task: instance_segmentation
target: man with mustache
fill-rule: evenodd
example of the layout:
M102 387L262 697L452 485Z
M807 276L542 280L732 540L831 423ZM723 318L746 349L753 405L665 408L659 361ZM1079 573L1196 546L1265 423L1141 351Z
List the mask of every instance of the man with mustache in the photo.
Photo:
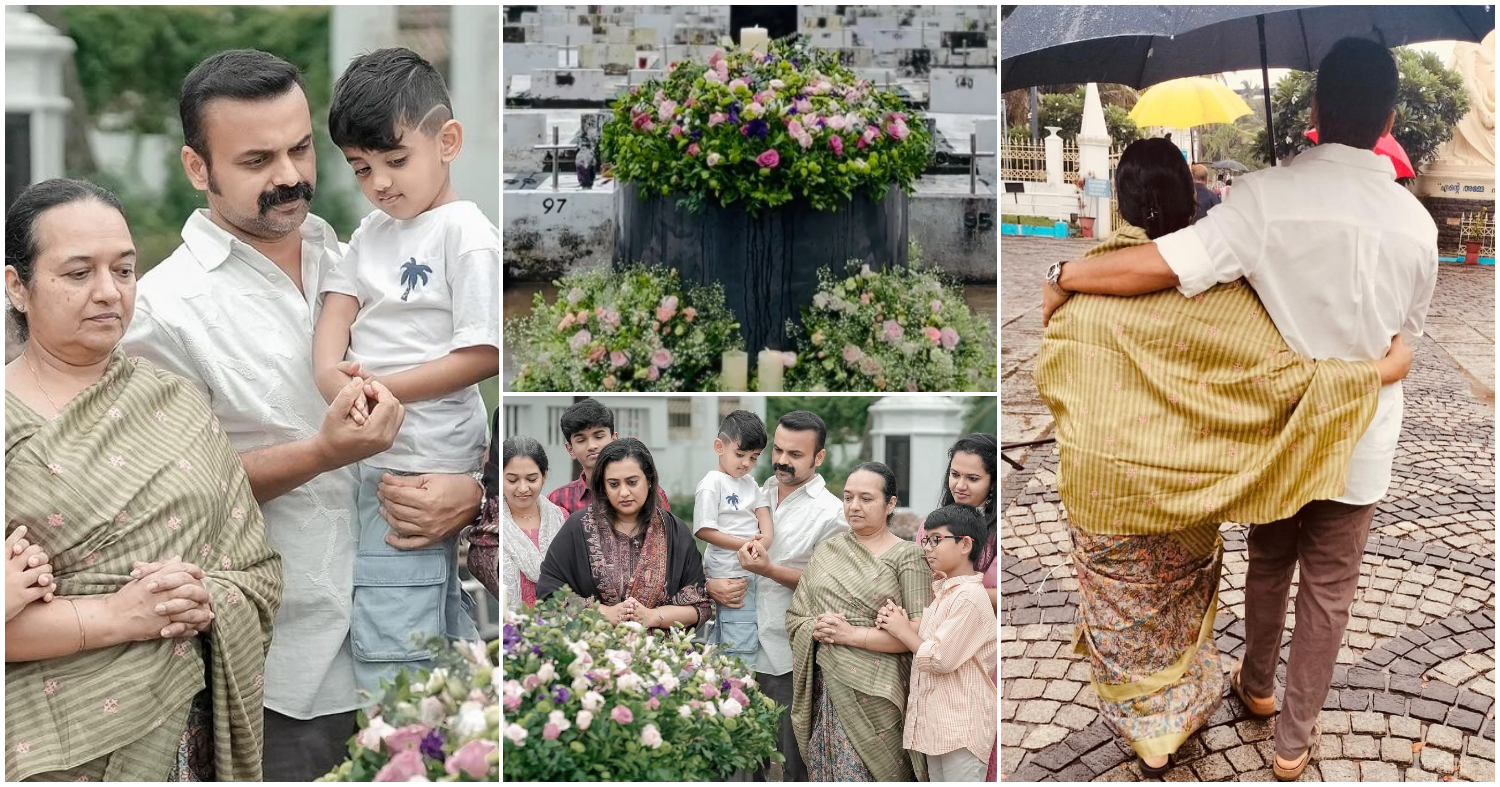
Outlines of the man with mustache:
M320 285L343 251L333 227L309 212L317 183L312 121L300 71L293 65L264 51L236 50L214 55L196 66L183 83L179 107L185 139L181 154L185 174L209 205L191 214L182 231L183 244L139 282L135 319L124 339L125 350L186 378L200 388L239 454L264 515L268 541L283 558L285 592L269 647L264 685L264 773L266 781L309 781L328 772L347 756L347 741L356 731L356 711L365 705L356 692L349 629L356 545L352 464L390 448L403 418L403 407L380 382L353 378L330 405L321 396L312 375L312 333L320 306ZM387 476L381 486L382 513L393 529L386 542L408 550L435 544L476 519L483 490L479 481L467 475ZM349 409L362 390L370 403L369 418L351 419ZM251 709L251 729L260 731L259 709Z
M848 529L841 500L828 491L826 483L817 470L825 458L826 425L820 417L808 411L792 411L779 418L771 446L774 476L765 481L761 490L770 504L775 540L769 549L762 548L755 536L736 553L741 566L755 575L760 649L755 659L756 679L764 693L789 710L793 701L792 653L785 621L794 591L815 549L821 542ZM783 714L776 744L784 758L782 781L808 781L808 773L793 732L790 713ZM732 608L740 606L747 586L744 579L709 579L706 590L718 602ZM768 781L766 767L753 774L756 781Z

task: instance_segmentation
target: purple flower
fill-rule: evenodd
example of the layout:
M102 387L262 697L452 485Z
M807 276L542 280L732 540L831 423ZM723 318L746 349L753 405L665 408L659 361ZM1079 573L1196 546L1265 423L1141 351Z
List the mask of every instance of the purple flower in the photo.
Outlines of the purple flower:
M740 105L738 101L730 103L728 117L729 122L733 124L739 124L739 114Z
M506 653L510 653L514 646L520 642L521 636L516 628L511 624L505 624L503 628L502 641Z
M647 690L651 697L659 697L664 695L668 692L660 683L652 686Z
M558 685L559 686L554 686L553 697L557 704L562 704L567 702L571 696L568 688L564 686Z
M539 645L533 645L531 649L534 655L541 655L541 649Z
M423 755L429 758L442 762L445 758L446 754L443 748L444 741L440 731L434 729L427 734L422 740L420 746L420 750Z
M731 685L729 681L726 679L721 681L720 686L720 690L724 692L730 691Z
M747 136L761 140L769 135L769 126L764 120L756 119L751 121L747 125Z

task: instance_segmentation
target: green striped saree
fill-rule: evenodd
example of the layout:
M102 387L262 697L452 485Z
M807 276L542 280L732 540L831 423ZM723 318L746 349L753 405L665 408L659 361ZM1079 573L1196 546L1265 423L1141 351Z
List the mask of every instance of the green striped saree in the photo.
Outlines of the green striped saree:
M102 377L47 422L9 393L6 402L6 530L26 524L29 538L50 554L59 597L108 595L131 581L132 561L159 561L176 554L204 568L216 618L209 629L194 639L143 641L34 662L7 664L5 709L6 781L96 779L119 781L161 781L173 770L190 702L204 690L211 707L214 769L219 780L252 781L261 779L264 660L282 590L280 557L267 546L261 514L237 455L198 392L180 378L117 352Z

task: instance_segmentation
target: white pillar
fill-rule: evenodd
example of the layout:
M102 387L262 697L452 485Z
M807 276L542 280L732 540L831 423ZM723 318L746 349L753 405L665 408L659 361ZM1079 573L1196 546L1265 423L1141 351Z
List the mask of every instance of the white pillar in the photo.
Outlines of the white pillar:
M1048 126L1044 128L1050 133L1044 140L1044 149L1046 162L1047 184L1053 187L1061 186L1063 181L1063 141L1056 133L1062 129L1060 127Z
M1080 159L1080 176L1084 178L1109 178L1109 153L1111 143L1096 82L1087 84L1081 131L1078 137ZM1104 238L1112 231L1111 219L1107 197L1084 197L1087 214L1095 216L1095 238Z
M76 47L73 41L34 15L14 6L7 6L5 13L5 110L7 114L23 113L29 116L29 143L30 183L64 176L64 147L66 116L72 105L64 95L63 80L65 63Z
M937 507L946 472L948 450L961 434L963 407L954 398L945 396L889 396L883 398L869 408L874 459L890 464L885 453L886 437L898 435L910 437L910 447L908 472L909 494L909 507L923 518Z

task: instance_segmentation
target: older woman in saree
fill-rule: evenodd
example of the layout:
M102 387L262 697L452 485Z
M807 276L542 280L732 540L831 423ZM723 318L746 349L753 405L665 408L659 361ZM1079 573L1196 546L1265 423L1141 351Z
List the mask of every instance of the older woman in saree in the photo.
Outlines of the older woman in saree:
M6 780L81 781L259 780L262 772L262 687L265 655L281 593L280 558L267 546L262 519L240 462L198 391L182 379L124 355L116 347L134 312L135 252L118 200L92 183L55 180L29 187L6 212L6 291L27 343L6 371L6 533L25 526L29 540L43 547L54 569L55 599L30 603L6 623Z
M812 781L925 781L926 765L924 756L901 747L912 654L902 641L875 626L879 610L891 599L917 620L932 598L932 574L919 547L890 533L887 523L897 504L895 475L887 465L871 461L857 466L846 479L843 499L849 531L826 540L816 548L798 584L785 619L793 654L792 726Z
M1273 522L1309 501L1338 496L1353 448L1375 411L1378 385L1404 376L1412 355L1397 336L1387 357L1377 362L1315 361L1293 354L1254 293L1241 279L1188 299L1171 290L1133 298L1093 295L1074 296L1053 315L1043 341L1034 378L1056 420L1060 458L1058 488L1067 510L1081 597L1074 647L1089 657L1101 713L1141 757L1141 770L1150 777L1165 774L1173 752L1210 717L1221 698L1223 681L1213 635L1223 550L1220 522ZM1133 142L1122 155L1116 178L1121 215L1128 222L1088 256L1143 243L1188 225L1194 213L1192 176L1177 147L1164 139Z
M546 552L536 590L539 601L565 586L582 597L595 599L599 610L613 624L634 620L648 628L665 629L677 624L693 628L706 621L711 607L700 556L688 525L658 505L658 475L649 450L636 438L621 438L601 449L590 480L592 504L569 517Z

